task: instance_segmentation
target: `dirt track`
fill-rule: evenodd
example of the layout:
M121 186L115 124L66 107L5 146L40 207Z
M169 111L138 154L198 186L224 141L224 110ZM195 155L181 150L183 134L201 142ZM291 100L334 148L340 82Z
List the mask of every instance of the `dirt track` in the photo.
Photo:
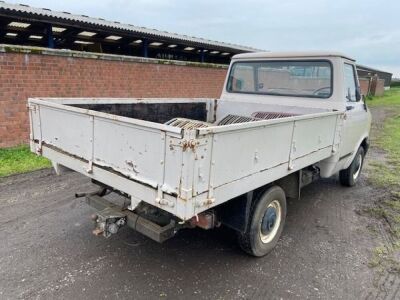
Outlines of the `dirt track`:
M354 188L342 188L335 179L319 181L305 188L300 201L289 203L286 228L277 248L267 257L256 259L243 254L237 245L233 231L223 228L211 231L193 230L182 231L174 238L160 245L126 228L108 240L91 235L92 223L89 218L93 210L86 205L83 200L74 198L74 192L94 189L88 179L76 173L69 173L57 178L50 169L36 172L0 179L0 299L30 298L67 299L95 298L176 299L233 299L237 298L256 299L321 298L339 299L382 298L395 296L379 290L374 283L375 271L367 266L372 250L377 242L366 226L373 220L358 212L360 208L371 204L383 194L369 186L365 178ZM398 282L396 278L391 281L395 288Z

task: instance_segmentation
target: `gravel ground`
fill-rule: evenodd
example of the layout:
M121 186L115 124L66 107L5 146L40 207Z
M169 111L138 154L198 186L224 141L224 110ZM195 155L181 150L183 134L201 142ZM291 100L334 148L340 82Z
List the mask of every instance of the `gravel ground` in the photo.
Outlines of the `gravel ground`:
M163 244L158 244L127 228L122 229L119 234L108 239L92 236L93 225L89 217L94 211L81 199L74 199L74 192L95 189L88 179L74 172L56 177L51 169L0 179L0 299L30 298L51 299L97 299L101 298L168 299L304 299L308 298L335 299L348 299L397 297L381 288L389 281L391 292L399 283L395 277L384 277L377 285L375 271L368 267L372 249L376 246L376 238L367 228L372 219L359 213L360 208L370 205L382 195L382 191L376 190L368 184L365 175L356 187L346 188L339 185L336 178L318 181L303 189L301 200L289 203L287 221L283 235L275 250L266 257L254 258L245 255L236 244L235 233L225 228L208 231L197 229L181 231L177 236Z

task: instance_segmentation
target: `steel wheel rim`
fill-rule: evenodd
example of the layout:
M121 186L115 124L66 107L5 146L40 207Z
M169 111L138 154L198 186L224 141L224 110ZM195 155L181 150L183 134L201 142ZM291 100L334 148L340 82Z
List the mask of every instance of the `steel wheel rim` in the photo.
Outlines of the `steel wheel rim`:
M361 171L362 163L362 156L363 155L359 154L356 159L356 170L353 175L353 179L356 180L358 178Z
M261 242L265 244L270 242L274 239L277 234L282 218L282 211L281 206L278 200L273 200L267 207L264 213L264 215L260 222L260 226L259 233L261 241ZM275 219L271 225L272 218L272 215L271 210L274 211L275 215Z

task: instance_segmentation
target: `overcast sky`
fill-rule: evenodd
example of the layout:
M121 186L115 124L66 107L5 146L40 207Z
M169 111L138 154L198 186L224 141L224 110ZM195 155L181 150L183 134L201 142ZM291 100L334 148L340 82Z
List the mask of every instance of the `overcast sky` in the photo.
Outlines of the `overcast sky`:
M6 2L21 3L36 7L42 7L116 21L221 41L235 43L271 51L316 50L333 50L343 52L355 58L358 63L393 72L396 77L400 77L400 0L394 0L266 0L229 1L204 0L200 1L184 0L67 0L17 0L5 0Z

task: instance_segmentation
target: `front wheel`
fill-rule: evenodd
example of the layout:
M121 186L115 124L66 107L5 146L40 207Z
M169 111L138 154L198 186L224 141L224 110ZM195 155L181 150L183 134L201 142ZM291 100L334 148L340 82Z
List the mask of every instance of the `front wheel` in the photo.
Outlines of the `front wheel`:
M361 171L363 166L365 154L364 148L360 147L357 152L352 162L348 168L339 172L339 176L340 182L342 185L350 187L355 185L360 177Z
M254 202L252 206L246 232L239 234L239 244L244 251L251 255L259 257L266 255L274 248L278 241L284 226L286 215L286 199L284 191L278 186L271 187L263 193Z

